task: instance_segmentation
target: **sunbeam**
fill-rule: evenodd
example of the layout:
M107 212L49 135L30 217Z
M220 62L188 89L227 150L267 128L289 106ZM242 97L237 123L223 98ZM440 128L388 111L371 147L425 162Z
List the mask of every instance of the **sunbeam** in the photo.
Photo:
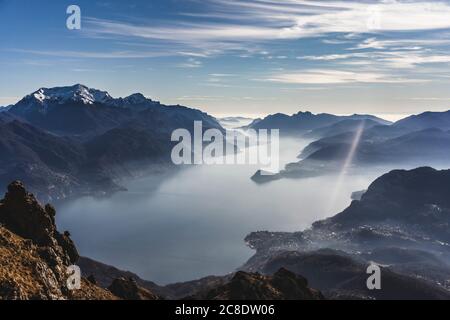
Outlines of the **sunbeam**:
M364 133L365 122L366 121L362 121L355 132L353 140L348 154L343 164L338 176L335 187L331 195L329 204L328 213L334 207L337 198L344 182L348 169L351 165L353 161L355 154L360 142L363 131Z

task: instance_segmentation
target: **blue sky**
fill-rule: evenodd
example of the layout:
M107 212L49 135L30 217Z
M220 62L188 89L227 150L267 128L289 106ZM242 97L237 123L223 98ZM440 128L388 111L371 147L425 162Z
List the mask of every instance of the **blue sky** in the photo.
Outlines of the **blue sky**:
M10 104L38 88L82 83L88 86L109 91L112 96L124 96L138 91L162 103L182 104L200 108L214 115L247 115L258 116L276 112L293 113L302 110L342 114L355 113L387 114L390 118L426 110L450 110L450 1L313 1L291 0L170 0L130 1L0 0L0 105ZM67 30L66 25L66 8L72 4L80 5L82 13L82 30Z

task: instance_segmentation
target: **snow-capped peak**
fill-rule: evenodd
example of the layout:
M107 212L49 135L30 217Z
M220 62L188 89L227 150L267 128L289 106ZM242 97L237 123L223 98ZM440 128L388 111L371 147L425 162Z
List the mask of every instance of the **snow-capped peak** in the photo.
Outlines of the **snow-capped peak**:
M160 103L152 100L139 93L133 94L125 98L114 98L110 96L108 92L90 88L80 84L71 86L48 88L42 88L26 96L16 104L13 108L16 113L24 113L37 111L43 114L47 113L55 107L61 105L76 103L86 105L102 104L109 107L126 108L132 108L136 110L147 108Z
M55 102L59 104L65 103L71 101L81 102L85 104L105 103L113 99L107 92L89 88L80 84L75 85L67 87L42 88L30 95L42 104L45 104L49 102Z

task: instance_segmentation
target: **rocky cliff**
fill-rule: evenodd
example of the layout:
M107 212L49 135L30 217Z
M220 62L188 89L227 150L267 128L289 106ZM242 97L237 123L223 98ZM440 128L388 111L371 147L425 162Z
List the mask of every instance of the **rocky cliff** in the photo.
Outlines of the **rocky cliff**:
M92 279L81 278L81 284L80 289L69 289L68 282L70 274L68 267L75 264L79 257L77 249L68 232L61 233L57 230L55 222L55 209L50 205L42 206L33 195L27 192L23 184L17 181L10 184L4 199L0 200L0 300L115 300L120 298L125 299L152 299L156 298L152 293L137 286L127 286L128 295L122 294L125 290L120 291L118 285L110 291L97 286ZM139 295L134 295L133 291L139 292Z

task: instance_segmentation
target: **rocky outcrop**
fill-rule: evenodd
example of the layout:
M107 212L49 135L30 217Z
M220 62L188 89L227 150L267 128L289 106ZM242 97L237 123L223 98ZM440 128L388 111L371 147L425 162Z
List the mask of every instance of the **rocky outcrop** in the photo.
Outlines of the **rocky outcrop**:
M68 265L77 261L79 257L77 250L68 232L60 233L56 230L55 217L56 212L52 206L48 204L44 207L41 206L34 196L28 193L21 182L16 181L10 184L4 198L0 203L0 222L4 227L23 238L32 240L32 242L41 248L41 253L50 259L55 258L55 254L62 259L62 262Z
M224 300L320 300L324 299L323 295L318 291L308 287L308 283L306 279L281 267L273 276L262 275L257 273L249 273L241 271L237 272L229 282L223 285L220 285L206 292L198 294L191 299Z
M132 278L117 278L111 284L108 289L115 295L123 299L128 300L159 300L160 298L148 290L138 286L137 282Z
M101 288L90 283L84 279L81 279L81 290L68 290L66 283L68 275L66 274L67 266L63 261L65 258L57 248L47 247L42 247L34 244L32 240L22 238L3 227L0 227L0 300L59 300L64 299L87 300L113 300L118 298L108 291Z
M18 299L23 300L27 299L50 300L73 299L117 299L115 295L81 278L81 288L77 290L70 290L67 284L68 276L68 267L76 262L78 258L78 252L67 231L62 234L57 231L55 223L55 209L49 205L44 207L40 205L33 195L28 193L22 183L16 181L10 184L4 199L0 201L0 299Z

